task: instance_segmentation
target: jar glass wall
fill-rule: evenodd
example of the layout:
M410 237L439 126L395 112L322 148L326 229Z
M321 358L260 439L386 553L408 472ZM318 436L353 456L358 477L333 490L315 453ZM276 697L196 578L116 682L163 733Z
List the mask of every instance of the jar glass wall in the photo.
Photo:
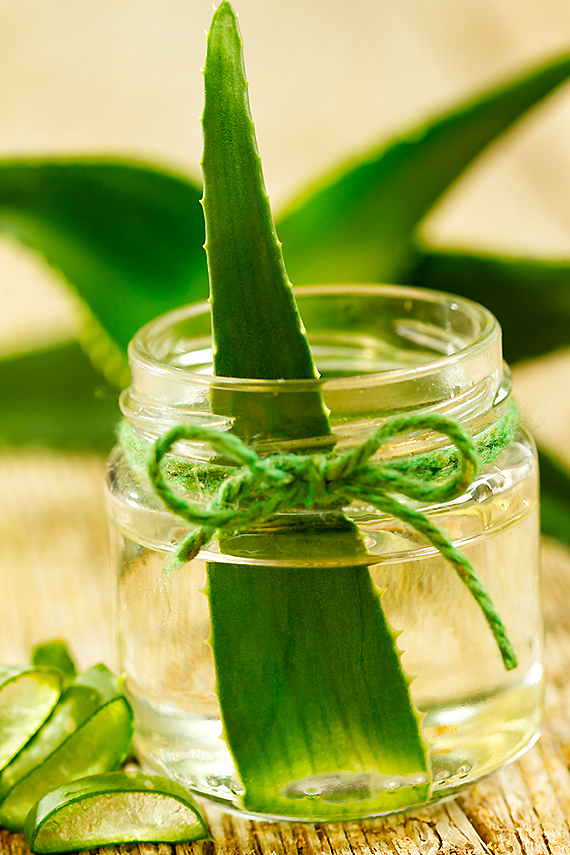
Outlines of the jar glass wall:
M311 381L259 381L213 377L208 305L183 308L147 325L134 340L130 350L132 383L121 399L128 428L109 461L108 476L114 555L118 576L117 618L121 665L136 716L135 749L143 765L177 778L199 793L247 814L311 820L360 818L445 798L516 756L539 732L542 703L542 633L539 585L537 460L532 440L521 426L513 425L510 376L502 361L500 330L492 315L476 304L445 294L395 286L321 286L295 290L321 380ZM256 785L241 781L220 715L220 665L214 661L208 588L212 567L228 583L237 564L265 583L275 573L278 597L288 576L298 586L301 573L318 572L321 578L345 580L348 565L358 580L369 580L396 637L429 763L424 773L391 767L386 775L356 759L350 768L308 769L280 787L275 806L253 795ZM143 463L155 439L180 422L231 431L236 412L264 414L269 400L278 399L284 412L310 412L316 394L323 397L333 437L312 437L278 442L279 448L297 453L344 452L357 446L390 417L403 413L439 413L457 420L471 432L482 448L483 468L464 494L445 504L422 505L403 499L432 520L470 561L504 624L519 664L507 672L480 607L444 557L415 529L361 500L336 511L336 518L302 508L232 538L216 537L194 559L169 575L164 572L165 559L188 531L188 525L165 509L147 479ZM176 444L169 471L190 497L204 502L226 471L207 443L185 442ZM391 440L375 456L388 461L445 459L450 440L423 429ZM244 604L235 594L244 615L226 649L233 651L255 629L254 598ZM238 679L248 684L260 678L250 670L266 668L270 637ZM259 455L276 449L271 439L255 443L255 422L248 429ZM339 531L335 519L340 517L358 537L358 550L346 546L355 540ZM349 679L367 679L366 667L358 660ZM314 655L308 650L291 657L291 669ZM342 743L344 734L335 721L329 728ZM284 727L278 700L274 727ZM271 740L268 736L265 765L271 767ZM322 644L331 640L323 615ZM363 615L362 648L369 628Z

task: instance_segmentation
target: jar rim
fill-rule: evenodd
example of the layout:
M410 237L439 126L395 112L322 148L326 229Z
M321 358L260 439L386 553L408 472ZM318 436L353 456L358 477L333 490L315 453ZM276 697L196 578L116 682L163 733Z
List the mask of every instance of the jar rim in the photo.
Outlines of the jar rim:
M142 328L130 344L131 385L121 396L121 409L138 435L150 438L183 421L220 425L218 429L228 429L232 419L212 411L212 393L236 393L261 401L262 395L280 395L285 408L295 396L320 394L336 436L347 425L359 423L365 431L389 416L404 412L437 412L461 420L475 430L496 418L497 405L510 395L510 379L503 367L500 326L490 311L469 299L436 290L394 285L337 285L298 286L294 291L318 366L325 371L318 379L268 380L214 376L211 372L211 322L208 302L192 304L162 315ZM187 366L194 361L205 373ZM352 371L354 366L363 366L363 371Z
M275 390L286 387L300 391L320 388L325 382L328 388L342 389L352 387L356 381L365 386L387 385L445 370L465 358L467 350L470 357L477 351L484 351L501 346L501 332L497 319L488 309L472 300L451 293L411 286L357 283L348 285L344 284L297 286L293 288L296 298L310 295L321 296L345 293L348 287L351 294L402 298L436 304L447 303L450 309L468 314L479 326L478 334L465 346L435 359L410 366L390 368L375 372L355 373L347 376L303 379L276 379L236 378L193 371L185 366L168 364L152 350L166 333L178 324L198 315L209 316L210 308L208 301L186 305L155 318L140 329L129 344L129 358L132 369L136 366L156 376L185 379L193 384L210 388L235 388Z

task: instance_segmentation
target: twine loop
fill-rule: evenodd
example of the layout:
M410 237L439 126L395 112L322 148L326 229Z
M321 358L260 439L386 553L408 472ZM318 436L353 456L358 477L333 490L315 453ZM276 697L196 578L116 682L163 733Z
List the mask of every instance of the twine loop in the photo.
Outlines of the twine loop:
M507 670L516 667L516 657L503 625L487 593L466 557L456 549L446 535L423 514L393 497L393 493L424 503L436 503L448 501L461 495L473 480L479 468L479 458L475 442L455 420L436 414L409 414L391 418L360 445L348 452L304 455L279 452L263 457L233 434L195 425L178 425L156 441L148 470L151 483L167 507L196 528L178 546L164 568L171 570L192 559L217 531L236 533L266 521L276 514L300 508L337 509L357 501L362 501L409 524L439 550L452 566L478 602L494 635ZM161 469L161 462L177 441L206 442L222 456L240 467L226 478L208 504L193 502L171 488ZM394 462L371 459L388 440L401 437L411 432L428 430L447 436L457 450L458 465L450 477L443 481L406 474L398 469Z

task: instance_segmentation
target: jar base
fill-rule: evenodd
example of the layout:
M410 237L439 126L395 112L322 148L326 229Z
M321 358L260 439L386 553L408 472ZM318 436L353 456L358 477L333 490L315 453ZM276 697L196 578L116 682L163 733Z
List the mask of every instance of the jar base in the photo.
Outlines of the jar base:
M240 805L243 788L236 775L231 757L222 739L222 726L218 717L181 715L174 709L150 707L146 702L132 698L137 722L134 749L141 765L150 771L174 778L198 796L228 812L252 820L304 822L321 822L359 820L417 808L447 800L517 757L533 745L539 737L541 722L541 682L530 685L526 683L494 696L426 712L422 725L427 743L433 745L429 757L432 782L428 799L418 802L410 785L410 803L404 803L401 778L373 782L361 774L348 775L336 774L295 782L292 788L292 804L295 788L303 787L302 795L315 795L315 813L311 816L286 815L257 813ZM365 789L369 792L380 786L399 795L392 808L378 810L354 794ZM319 800L323 806L323 813L319 811Z

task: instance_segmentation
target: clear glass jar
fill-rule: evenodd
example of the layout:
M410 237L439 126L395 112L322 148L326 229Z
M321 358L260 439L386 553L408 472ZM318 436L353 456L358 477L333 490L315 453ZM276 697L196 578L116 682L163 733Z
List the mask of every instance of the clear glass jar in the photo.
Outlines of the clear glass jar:
M186 307L149 323L133 340L130 351L132 385L121 397L128 435L109 458L108 479L114 555L118 576L117 618L121 665L136 716L135 751L144 766L175 778L200 794L247 815L310 820L351 819L391 812L446 798L515 757L537 738L542 712L542 635L539 569L538 474L534 442L520 425L493 451L492 433L509 417L511 377L502 360L500 328L488 310L461 298L422 289L358 285L296 288L296 296L321 379L313 381L260 381L213 377L208 304ZM345 541L312 529L306 510L295 512L301 521L293 537L283 539L293 516L226 541L215 539L184 567L166 576L163 562L190 527L166 509L149 484L143 463L154 440L176 424L189 423L230 431L233 419L213 410L230 394L261 413L267 398L310 403L319 392L327 409L337 452L356 447L390 416L403 413L441 413L456 419L486 445L488 462L465 493L447 504L424 505L402 499L425 513L469 559L499 613L518 657L518 667L507 672L480 607L443 556L414 529L360 501L342 509L343 518L356 526L363 548L343 556ZM239 779L220 717L207 588L209 568L253 567L257 574L303 572L318 570L324 580L351 564L371 580L396 639L418 721L429 761L425 775L392 765L385 775L355 759L349 768L334 768L334 745L344 744L343 723L329 722L331 737L329 769L321 758L313 770L296 765L297 778L280 787L276 801L250 795L256 788ZM220 462L207 444L186 442L176 445L173 467L191 498L203 500L209 481L219 483ZM375 457L395 461L419 458L450 446L446 437L425 430L391 440ZM282 737L271 733L261 691L259 728L265 740L257 749L268 769ZM238 626L244 638L258 630L255 597L247 601L227 651L239 650ZM271 668L266 659L276 642L270 637L237 680L249 688L255 669ZM281 442L279 446L300 453L331 446L330 437ZM275 728L285 727L276 693ZM367 667L357 660L351 680ZM332 637L323 626L323 646ZM261 442L258 453L275 447ZM340 603L339 616L352 606ZM364 648L368 626L361 627Z

